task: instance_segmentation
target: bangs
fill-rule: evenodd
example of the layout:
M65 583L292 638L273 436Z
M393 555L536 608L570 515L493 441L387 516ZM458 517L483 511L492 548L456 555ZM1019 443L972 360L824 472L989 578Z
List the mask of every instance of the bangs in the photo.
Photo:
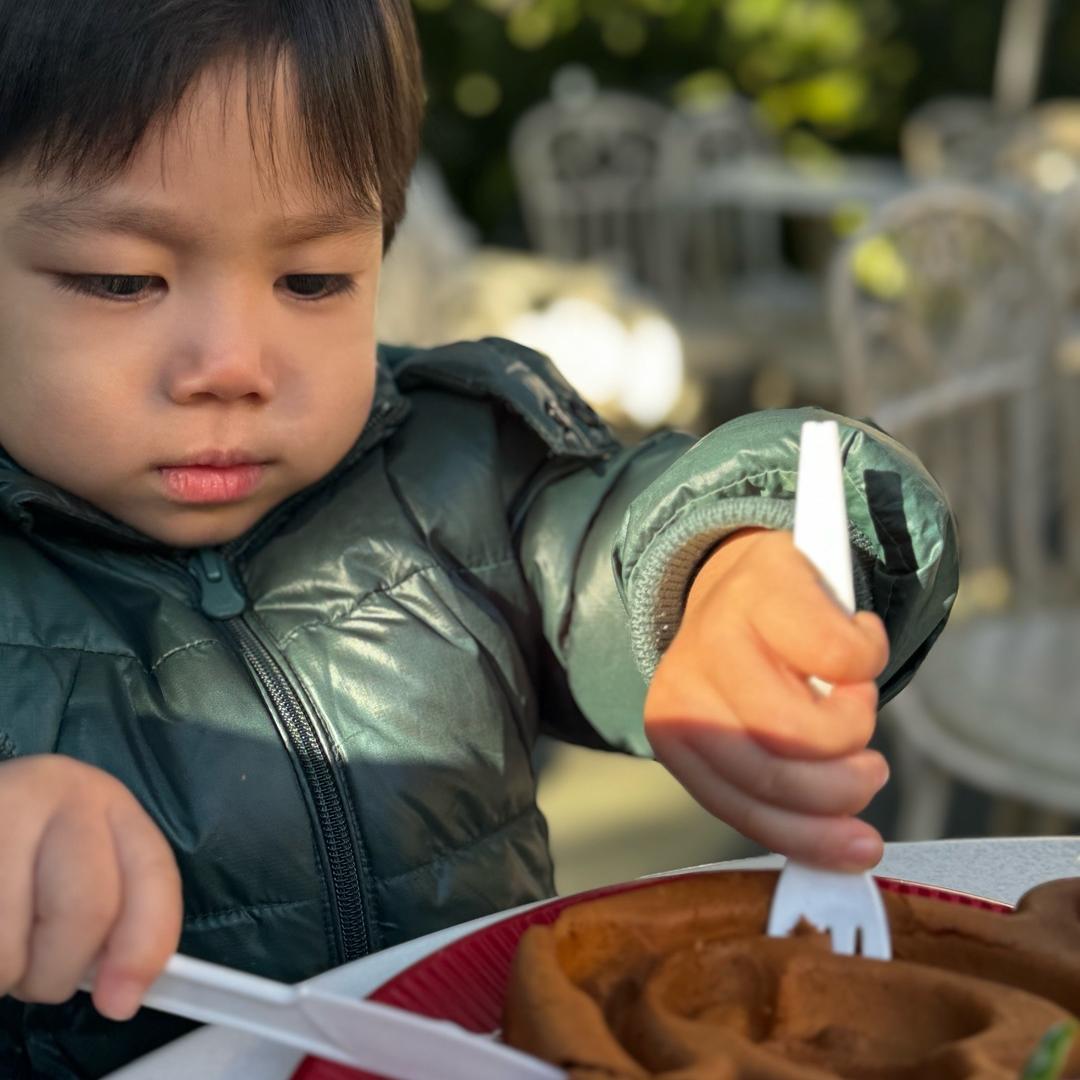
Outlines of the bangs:
M382 221L386 245L403 215L408 179L418 153L423 106L419 51L408 0L34 0L0 0L0 164L27 163L39 178L56 177L82 185L106 180L122 171L149 133L177 120L190 90L202 74L216 65L242 63L247 73L247 105L253 148L275 177L281 168L275 149L275 102L282 91L282 73L286 71L307 166L321 195Z

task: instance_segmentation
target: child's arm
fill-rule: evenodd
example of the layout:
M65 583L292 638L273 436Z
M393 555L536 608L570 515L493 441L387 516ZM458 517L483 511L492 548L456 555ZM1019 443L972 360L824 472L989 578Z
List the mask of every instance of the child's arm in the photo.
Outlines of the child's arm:
M736 826L780 851L832 865L869 865L881 848L876 832L849 816L865 804L884 776L884 762L863 748L872 730L878 688L885 701L907 683L946 622L958 582L954 525L940 489L912 454L870 424L839 418L858 605L866 614L837 620L820 588L799 600L799 581L814 580L808 565L790 543L801 422L829 417L817 410L751 414L718 428L694 444L673 435L615 456L600 473L585 468L556 479L533 500L522 530L521 560L543 610L545 635L573 701L601 740L614 747L659 755L701 801ZM834 670L813 672L845 685L830 703L807 701L799 651L826 638L829 625L847 627L849 653ZM583 742L574 710L566 708L553 674L552 701L545 718ZM748 611L772 612L773 627L797 622L800 634L764 642ZM771 724L790 723L799 735L780 755ZM695 703L698 728L709 727L708 739L687 739L686 711ZM868 842L863 851L847 850L857 836ZM688 701L694 684L705 701ZM640 723L648 693L647 730ZM726 739L725 722L741 735ZM890 648L881 648L882 623Z
M875 865L881 854L881 838L870 826L851 816L863 809L889 776L884 758L866 748L874 729L878 695L875 681L888 660L888 639L879 617L866 611L850 617L824 591L813 568L795 548L790 533L749 530L732 535L709 559L694 581L679 631L656 668L645 705L645 728L656 755L704 807L762 845L815 864L855 869ZM823 699L808 687L807 676L817 675L834 684L833 692Z
M940 490L915 457L875 426L810 409L755 413L723 425L699 440L670 432L622 449L545 359L521 346L492 340L397 357L397 375L403 388L430 386L501 402L497 472L516 556L537 605L544 641L529 643L543 727L562 738L648 754L651 741L671 766L685 744L676 722L694 705L708 723L709 777L693 770L682 770L682 780L710 806L778 849L829 862L869 863L880 841L856 822L822 824L864 804L883 773L880 758L861 749L872 727L877 686L886 700L909 680L947 619L958 581L954 525ZM875 615L837 622L819 590L805 590L809 568L781 533L792 528L800 430L805 419L839 420L858 607ZM832 671L814 671L844 685L832 701L817 706L794 685L807 639L826 640L830 626L849 642ZM515 591L503 611L523 635L531 632L533 611ZM818 810L814 836L778 827L790 820L755 806L796 814ZM777 755L774 727L783 712L800 738ZM749 618L752 597L755 610L774 614L769 639ZM722 800L718 781L737 775L742 797ZM863 854L843 853L844 839L860 834L871 843ZM776 635L775 621L796 621L807 635ZM723 723L735 724L743 736L722 748ZM703 685L700 703L686 699L683 686ZM756 528L770 531L772 538L738 534ZM880 622L887 633L888 653L882 648ZM649 731L642 723L647 693ZM758 702L770 702L770 720Z
M143 995L177 945L181 924L181 891L177 867L168 843L128 790L107 773L62 755L47 754L14 759L0 765L0 913L0 990L26 1002L59 1003L69 999L93 963L97 964L93 998L99 1012L115 1020L130 1018Z
M748 415L720 427L696 442L673 434L616 455L601 474L585 467L554 481L532 500L521 531L520 558L543 611L545 636L567 678L572 696L607 744L639 753L649 750L639 720L647 684L680 627L691 583L716 546L744 528L792 529L800 428L804 420L837 418L840 426L858 608L880 615L891 641L888 665L877 682L886 701L908 682L945 623L957 588L957 557L953 521L940 489L909 451L870 425L809 409ZM781 581L772 590L782 599Z

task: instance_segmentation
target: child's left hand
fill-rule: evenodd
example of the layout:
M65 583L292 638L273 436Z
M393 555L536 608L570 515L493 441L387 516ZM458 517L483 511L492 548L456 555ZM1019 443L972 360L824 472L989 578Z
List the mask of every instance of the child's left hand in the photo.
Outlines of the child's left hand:
M882 850L881 836L870 826L855 817L889 778L883 756L866 748L875 726L878 695L875 680L888 662L888 639L880 618L865 611L851 617L827 594L810 562L795 549L791 533L754 530L734 534L711 556L693 583L681 627L655 672L645 705L645 729L657 757L704 807L748 837L781 854L829 868L858 870L876 865ZM807 683L811 674L834 684L832 694L822 698Z

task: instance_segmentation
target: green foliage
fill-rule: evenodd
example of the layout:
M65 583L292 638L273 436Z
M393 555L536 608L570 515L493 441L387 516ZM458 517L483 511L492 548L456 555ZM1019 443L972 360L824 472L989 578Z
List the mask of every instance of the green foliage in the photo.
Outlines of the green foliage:
M429 94L427 142L466 211L495 240L513 240L513 189L506 159L507 138L518 115L549 95L552 75L568 62L590 67L601 86L629 88L669 103L685 104L734 90L756 101L760 116L790 152L827 145L893 149L900 117L910 108L921 78L952 77L966 69L969 82L990 77L1001 0L724 0L413 0L424 48ZM972 92L955 84L947 92ZM989 81L974 92L989 92Z
M1078 1030L1078 1024L1074 1021L1064 1021L1053 1026L1042 1039L1026 1065L1022 1074L1021 1080L1059 1080L1066 1064L1069 1052Z

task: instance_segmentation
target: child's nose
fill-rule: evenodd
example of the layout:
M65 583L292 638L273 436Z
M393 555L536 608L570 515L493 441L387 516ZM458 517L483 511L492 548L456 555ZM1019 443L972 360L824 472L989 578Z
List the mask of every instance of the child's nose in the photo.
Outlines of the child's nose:
M274 396L275 384L265 342L257 327L247 320L217 320L217 325L206 323L170 367L167 376L167 392L174 403L183 404L202 398L216 398L226 402L248 398L254 401L268 401Z

